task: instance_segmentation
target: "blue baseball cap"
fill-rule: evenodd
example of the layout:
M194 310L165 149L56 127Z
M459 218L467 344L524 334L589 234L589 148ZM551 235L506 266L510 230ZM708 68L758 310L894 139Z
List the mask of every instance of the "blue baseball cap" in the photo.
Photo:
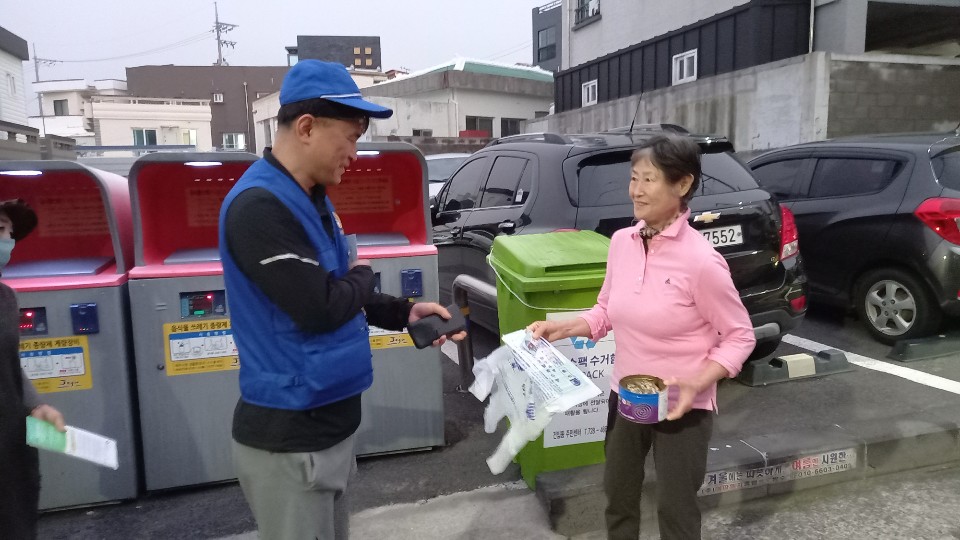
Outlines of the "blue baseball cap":
M321 98L359 110L371 117L384 119L391 117L394 111L363 99L359 89L347 70L342 64L307 59L300 61L289 70L283 81L280 92L280 104L284 105L311 99Z

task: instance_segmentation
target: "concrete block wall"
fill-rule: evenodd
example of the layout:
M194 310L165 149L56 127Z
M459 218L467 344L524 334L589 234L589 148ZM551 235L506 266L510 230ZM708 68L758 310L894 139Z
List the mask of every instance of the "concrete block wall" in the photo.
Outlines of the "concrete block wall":
M639 96L633 96L549 116L526 123L525 132L548 131L562 133L585 133L629 125L637 110L637 123L673 123L683 125L693 132L727 136L739 151L758 151L822 139L826 136L828 93L828 65L825 53L813 53L645 93L637 109Z
M426 137L394 136L375 136L370 139L375 142L393 141L406 142L415 146L426 156L435 154L450 153L472 153L482 148L488 144L491 139L485 138L443 137Z
M852 57L835 55L830 63L830 89L828 138L859 134L922 131L945 131L954 129L960 121L960 60L910 57L893 55Z

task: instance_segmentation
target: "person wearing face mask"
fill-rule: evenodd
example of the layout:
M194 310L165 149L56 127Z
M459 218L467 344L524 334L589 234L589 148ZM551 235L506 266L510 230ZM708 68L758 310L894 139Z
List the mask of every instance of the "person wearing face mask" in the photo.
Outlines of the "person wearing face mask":
M652 449L657 478L656 491L660 537L669 540L700 539L701 519L697 493L706 473L707 448L711 436L718 380L736 375L755 346L753 327L722 255L688 222L690 213L687 204L699 185L700 169L699 147L690 138L671 135L651 137L632 154L629 192L638 224L618 231L611 237L606 274L596 305L578 318L561 321L537 321L528 326L534 337L552 341L576 335L598 340L615 329L616 359L611 385L605 446L606 462L603 486L608 499L605 515L609 539L638 539L640 524L640 500L646 454ZM654 424L636 424L617 414L619 380L632 374L658 377L669 387L669 411L665 420Z
M25 417L29 415L52 423L61 431L65 431L63 416L56 408L41 402L38 394L21 369L19 353L19 309L13 289L0 282L0 529L2 537L14 540L24 540L36 538L40 480L37 450L26 445L26 428ZM0 202L0 269L7 265L16 242L27 236L37 224L37 216L24 201L17 199Z

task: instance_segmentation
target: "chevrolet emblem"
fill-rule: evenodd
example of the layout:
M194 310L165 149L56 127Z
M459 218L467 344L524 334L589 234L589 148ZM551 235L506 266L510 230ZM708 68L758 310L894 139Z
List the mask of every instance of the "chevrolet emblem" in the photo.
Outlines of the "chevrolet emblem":
M714 213L707 211L694 217L694 222L702 222L707 224L711 223L720 217L721 213L720 212Z

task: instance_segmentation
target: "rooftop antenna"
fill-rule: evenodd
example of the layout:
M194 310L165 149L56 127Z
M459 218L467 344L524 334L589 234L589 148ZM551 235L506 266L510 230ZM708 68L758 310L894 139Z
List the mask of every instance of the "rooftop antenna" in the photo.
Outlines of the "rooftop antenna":
M641 91L638 101L633 119L630 125L628 133L632 134L633 129L638 115L640 106L642 102L643 92Z

